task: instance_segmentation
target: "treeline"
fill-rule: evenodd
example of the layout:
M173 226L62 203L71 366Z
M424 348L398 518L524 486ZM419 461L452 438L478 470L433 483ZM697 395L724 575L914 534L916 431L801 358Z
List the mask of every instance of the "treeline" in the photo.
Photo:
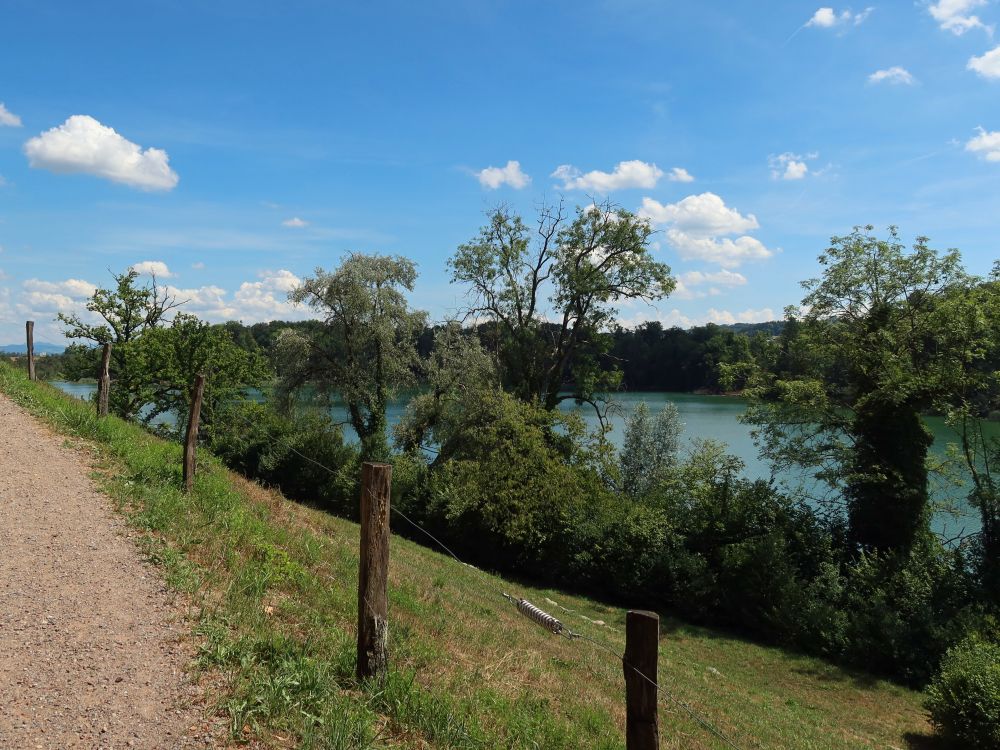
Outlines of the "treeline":
M747 332L708 327L685 333L650 325L630 332L611 330L623 300L660 300L674 289L674 278L649 250L650 227L632 213L607 205L565 213L544 208L533 229L503 208L448 261L453 280L469 290L468 315L481 322L475 335L455 324L429 329L426 314L409 306L416 266L405 257L354 254L303 282L289 297L311 308L317 320L293 325L209 326L181 313L165 318L175 302L130 272L116 276L114 289L98 290L88 307L106 326L62 316L69 337L114 345L112 406L120 416L150 422L150 409L181 409L194 372L209 374L202 439L231 466L295 497L355 517L360 461L390 461L394 467L394 504L478 564L677 613L918 684L933 683L933 720L971 747L994 747L1000 722L1000 676L986 668L1000 635L1000 444L979 428L978 417L1000 406L1000 265L988 279L967 275L956 252L939 253L920 241L908 251L891 232L880 239L868 227L834 239L820 257L822 277L808 282L800 313L780 329ZM778 468L817 475L830 492L810 505L766 482L745 479L740 461L710 441L681 447L676 409L635 412L619 450L558 404L570 399L606 416L604 394L623 388L744 390L763 454ZM949 549L930 530L930 435L920 416L930 411L946 415L960 435L960 453L972 478L967 501L981 513L982 532ZM359 444L349 444L329 415L334 398L343 403ZM386 406L401 392L413 393L398 427L387 430ZM240 396L265 382L275 383L264 404ZM93 356L94 349L76 349L71 356Z

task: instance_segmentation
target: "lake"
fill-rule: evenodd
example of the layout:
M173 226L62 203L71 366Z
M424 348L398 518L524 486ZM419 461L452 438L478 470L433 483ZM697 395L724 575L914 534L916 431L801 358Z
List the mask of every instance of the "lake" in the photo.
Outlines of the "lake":
M770 465L760 459L751 435L751 428L738 420L747 409L747 401L736 397L657 392L637 393L619 393L614 396L618 406L612 416L609 438L614 445L621 446L626 420L640 403L645 402L653 414L669 402L676 406L684 426L682 439L686 446L695 439L711 439L727 445L729 452L745 463L745 475L753 479L770 479ZM980 529L979 513L963 501L969 490L965 485L946 484L938 480L933 486L934 500L957 506L958 513L935 513L933 528L945 538L951 538L963 532L974 533ZM941 460L947 457L948 445L958 439L941 417L927 417L926 421L934 436L931 458ZM89 399L96 389L94 384L53 381L53 385L76 397ZM579 410L589 425L596 428L597 420L590 406L578 407L570 400L560 405L565 411ZM387 414L390 427L398 422L405 410L405 399L390 403ZM331 412L337 421L347 422L347 410L336 406ZM357 440L352 429L348 425L344 429L347 440Z

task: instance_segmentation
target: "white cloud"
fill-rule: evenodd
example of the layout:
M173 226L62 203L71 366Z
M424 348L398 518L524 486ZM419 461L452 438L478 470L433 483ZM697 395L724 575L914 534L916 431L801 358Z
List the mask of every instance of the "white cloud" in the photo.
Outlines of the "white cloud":
M652 308L651 313L638 311L636 315L618 321L623 327L632 328L643 323L651 321L659 321L665 328L673 327L688 328L709 323L724 325L738 323L751 323L766 322L781 319L781 315L770 308L752 309L737 311L722 310L711 308L702 314L690 315L683 313L676 307L666 312Z
M200 261L191 264L191 268L196 270L200 270L205 268L205 263Z
M977 129L978 135L968 141L965 145L965 150L979 155L987 161L994 162L1000 162L1000 131L986 131L981 127Z
M711 192L707 192L697 195L690 195L676 203L664 205L648 197L643 199L639 215L649 219L656 224L670 224L674 228L692 236L701 237L740 233L760 228L756 218L753 214L744 216L734 209L727 207L721 197Z
M757 239L746 235L734 239L728 238L696 237L675 229L669 229L666 234L667 240L680 254L683 259L688 260L696 259L716 263L725 268L735 268L747 261L764 260L772 256L773 252Z
M910 72L901 66L893 66L886 69L880 69L869 75L868 79L871 84L885 83L897 85L913 85L915 80Z
M806 27L829 28L850 24L859 25L865 21L875 8L869 7L862 11L857 13L847 10L837 13L830 7L819 7L805 25Z
M804 178L809 170L806 161L814 159L818 156L817 152L804 155L796 154L789 151L778 155L772 155L768 157L768 163L771 170L772 179L797 180Z
M938 22L941 29L949 31L956 35L961 35L974 28L983 28L988 34L992 34L993 28L984 24L978 16L970 14L970 10L987 5L987 0L940 0L929 5L928 10L932 17Z
M655 224L668 227L665 234L667 242L686 260L696 259L715 263L725 268L735 268L747 261L762 260L770 257L774 254L758 240L743 233L759 228L759 223L753 214L743 215L726 205L718 195L708 192L689 196L676 203L663 205L651 198L644 198L638 213ZM733 239L725 235L743 235Z
M77 299L83 299L91 297L96 290L96 286L84 280L76 279L68 279L63 281L51 282L32 278L23 282L22 286L27 292L32 292L62 295Z
M967 69L975 72L981 76L988 79L1000 79L1000 45L978 57L974 56L970 58L967 65Z
M307 317L307 311L291 304L287 299L288 293L300 284L301 280L292 272L283 269L275 271L267 270L259 272L257 281L242 282L230 299L226 290L214 285L185 289L168 287L168 292L184 303L182 309L212 322L219 322L227 320L238 320L249 323L278 319L292 320Z
M714 284L727 287L746 285L747 279L741 274L724 269L717 272L690 271L680 274L676 277L676 288L670 297L680 299L692 299L721 294L721 290L713 286L704 291L698 291L698 287Z
M680 167L673 167L667 176L669 181L678 182L693 182L695 178L685 169Z
M612 173L594 170L584 174L573 165L561 165L549 176L563 180L562 190L582 190L605 194L615 190L635 188L653 188L665 173L654 164L636 160L619 162ZM685 170L675 168L672 174L679 172L690 177Z
M309 222L306 221L296 216L286 220L282 222L282 226L293 228L302 228L308 226Z
M13 127L20 127L22 124L21 118L8 110L2 101L0 104L0 127L4 126Z
M531 178L521 170L520 162L516 160L511 160L503 167L490 166L479 171L475 175L482 186L491 189L496 189L506 184L516 189L522 189L530 184Z
M153 276L164 279L173 277L174 275L169 269L165 262L159 261L147 260L132 265L131 268L139 274Z
M43 168L58 174L85 173L145 190L171 190L178 184L179 176L169 167L169 157L164 150L153 148L143 149L120 135L113 129L86 115L73 115L65 123L28 140L23 146L31 167Z

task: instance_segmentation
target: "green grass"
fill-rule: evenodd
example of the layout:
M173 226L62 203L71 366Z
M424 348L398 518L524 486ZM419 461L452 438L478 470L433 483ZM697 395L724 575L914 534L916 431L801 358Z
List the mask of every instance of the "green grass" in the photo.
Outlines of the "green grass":
M7 364L0 364L0 390L90 453L99 484L140 534L144 554L162 567L164 578L183 595L200 651L195 667L219 712L227 717L232 739L281 748L540 748L546 750L623 747L624 691L621 662L592 644L552 636L518 614L494 589L525 597L619 654L623 649L624 611L594 601L549 590L531 589L457 564L452 559L396 536L391 543L390 598L391 674L382 684L354 680L358 526L291 502L229 472L206 453L199 456L200 470L192 496L181 493L180 448L117 419L96 420L91 405L71 399L45 384L31 383ZM663 615L659 681L669 695L687 704L745 748L924 748L931 733L918 693L828 664L683 623ZM660 713L663 748L727 748L665 697Z

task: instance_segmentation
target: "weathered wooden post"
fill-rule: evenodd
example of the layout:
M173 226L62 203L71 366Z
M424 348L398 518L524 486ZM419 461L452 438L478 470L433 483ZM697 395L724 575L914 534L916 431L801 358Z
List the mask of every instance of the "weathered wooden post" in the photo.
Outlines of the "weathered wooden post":
M27 363L29 380L33 381L36 380L35 361L34 356L33 335L34 321L26 321L26 341Z
M645 611L628 611L626 621L626 644L623 662L626 687L626 750L659 750L657 702L657 670L659 627L659 618L656 613Z
M109 371L111 351L111 343L105 343L103 346L101 362L98 374L98 397L97 408L99 417L108 417L109 409L110 372Z
M196 467L196 451L202 401L204 392L205 378L204 374L197 374L192 388L190 412L184 448L183 465L183 479L185 491L192 492L193 484Z
M359 680L372 677L383 678L388 668L388 649L387 590L389 551L389 525L391 478L392 468L389 464L365 462L362 468L360 508L360 558L358 592L357 676Z

